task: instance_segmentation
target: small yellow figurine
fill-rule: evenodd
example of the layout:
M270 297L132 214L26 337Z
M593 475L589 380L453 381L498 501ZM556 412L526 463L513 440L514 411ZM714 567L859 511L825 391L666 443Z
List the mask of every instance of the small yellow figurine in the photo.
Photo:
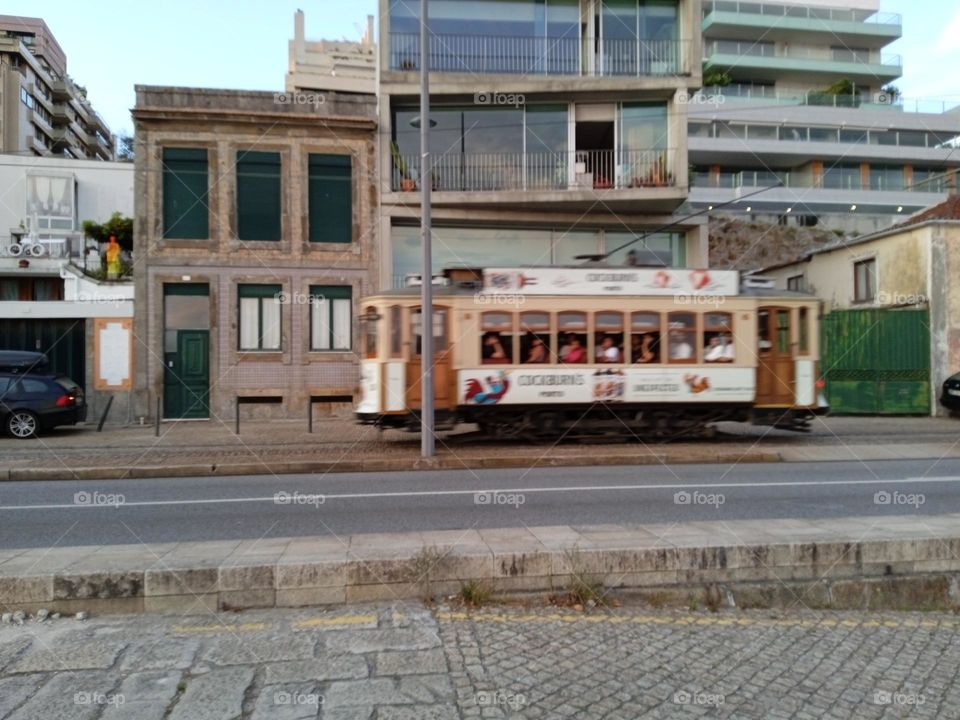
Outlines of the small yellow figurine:
M121 271L120 258L120 247L117 242L115 236L111 235L109 241L106 251L107 269L107 279L114 280L119 279Z

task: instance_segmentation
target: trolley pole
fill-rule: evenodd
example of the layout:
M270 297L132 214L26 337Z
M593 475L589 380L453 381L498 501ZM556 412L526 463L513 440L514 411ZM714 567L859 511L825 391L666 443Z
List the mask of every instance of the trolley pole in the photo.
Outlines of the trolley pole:
M432 266L431 211L432 171L430 167L429 134L430 121L429 74L429 61L428 0L420 0L420 63L421 83L420 106L420 137L421 159L420 184L421 198L421 358L421 453L424 458L434 457L435 453L434 420L433 349Z

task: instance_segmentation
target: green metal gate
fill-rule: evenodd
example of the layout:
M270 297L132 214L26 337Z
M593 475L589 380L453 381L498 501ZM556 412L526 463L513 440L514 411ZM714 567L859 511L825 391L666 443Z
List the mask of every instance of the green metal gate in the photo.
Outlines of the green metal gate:
M832 412L855 414L930 414L930 347L929 314L927 310L871 309L836 311L824 317L822 325L822 346L821 374L826 382L826 393Z
M69 377L85 389L85 321L81 319L0 319L0 350L18 350L43 352L48 356L51 370Z

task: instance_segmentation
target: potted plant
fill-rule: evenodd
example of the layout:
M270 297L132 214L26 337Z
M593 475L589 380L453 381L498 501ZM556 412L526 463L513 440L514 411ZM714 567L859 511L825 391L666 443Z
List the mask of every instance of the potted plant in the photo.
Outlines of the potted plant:
M400 187L403 192L411 192L416 190L416 181L411 177L408 165L401 155L396 141L392 141L390 146L391 154L394 166L400 177Z

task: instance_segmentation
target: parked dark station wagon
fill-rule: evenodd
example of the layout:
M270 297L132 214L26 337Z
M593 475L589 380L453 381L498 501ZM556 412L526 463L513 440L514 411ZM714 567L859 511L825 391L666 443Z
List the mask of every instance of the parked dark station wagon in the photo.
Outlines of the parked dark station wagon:
M11 436L23 439L31 438L46 430L65 425L73 425L86 419L87 410L82 388L69 377L51 372L47 358L43 353L14 351L0 351L0 427Z

